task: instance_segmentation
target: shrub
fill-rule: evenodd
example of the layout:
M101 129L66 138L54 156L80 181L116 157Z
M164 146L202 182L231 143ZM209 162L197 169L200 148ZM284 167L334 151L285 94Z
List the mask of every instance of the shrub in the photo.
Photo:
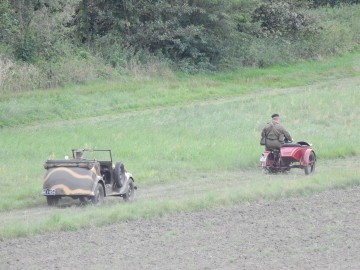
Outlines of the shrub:
M0 56L0 90L3 92L17 92L39 88L47 86L45 83L46 79L40 68L32 64L21 62L15 62L4 56Z
M2 0L0 4L0 39L1 43L8 45L11 47L15 45L15 41L17 36L19 35L19 31L18 22L15 11L11 6L9 2L9 0Z
M327 6L333 6L331 7L350 4L360 4L360 0L313 0L313 3L314 7Z
M0 89L1 91L5 91L7 87L7 86L11 71L15 64L9 59L6 57L2 55L0 55Z
M303 12L294 2L278 1L272 1L264 3L254 10L252 17L254 22L260 23L260 29L259 34L260 34L266 37L273 37L289 36L294 37L314 34L318 32L318 25L315 19L307 13Z

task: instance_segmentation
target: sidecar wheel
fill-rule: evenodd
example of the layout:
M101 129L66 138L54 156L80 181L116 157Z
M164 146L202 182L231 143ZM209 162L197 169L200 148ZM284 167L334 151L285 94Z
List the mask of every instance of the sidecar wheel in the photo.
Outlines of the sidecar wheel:
M313 174L315 171L316 158L314 152L311 152L310 156L309 154L309 160L308 167L307 165L304 169L304 171L306 175Z

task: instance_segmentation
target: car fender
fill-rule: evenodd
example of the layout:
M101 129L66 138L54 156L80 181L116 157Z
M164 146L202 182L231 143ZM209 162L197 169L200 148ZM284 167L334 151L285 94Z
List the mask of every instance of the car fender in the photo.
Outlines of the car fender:
M133 175L129 172L125 172L126 179L131 179L129 178L133 179L134 182L134 180Z
M98 183L99 183L103 186L104 192L104 197L106 197L106 192L104 180L101 178L103 177L97 176L97 180L99 181L95 181L92 189L92 194L90 195L94 196L95 195L95 191Z
M302 162L303 164L303 166L308 166L309 164L309 158L311 153L314 153L315 157L315 162L316 160L316 156L315 151L312 150L314 149L307 149L304 154Z
M134 181L134 179L131 173L127 172L125 172L125 180L123 184L123 185L119 191L120 194L123 194L127 192L128 186L129 181L132 180Z

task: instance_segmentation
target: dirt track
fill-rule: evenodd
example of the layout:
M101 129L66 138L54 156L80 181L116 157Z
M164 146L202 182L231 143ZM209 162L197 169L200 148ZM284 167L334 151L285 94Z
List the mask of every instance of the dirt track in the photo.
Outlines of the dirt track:
M116 224L106 227L89 229L76 232L66 232L9 240L0 242L0 269L41 269L45 267L52 269L212 269L360 269L360 215L359 211L360 197L360 188L326 192L308 197L283 200L272 202L245 204L234 207L165 216L159 219L133 221Z

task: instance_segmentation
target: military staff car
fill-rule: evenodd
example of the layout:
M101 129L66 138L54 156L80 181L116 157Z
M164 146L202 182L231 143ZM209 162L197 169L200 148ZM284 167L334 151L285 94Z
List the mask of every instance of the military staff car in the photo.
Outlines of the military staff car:
M63 197L70 197L74 199L79 199L82 203L91 202L94 204L102 204L105 196L115 196L122 197L125 201L129 201L133 200L136 187L134 184L134 178L131 173L127 172L122 162L113 163L111 150L72 149L72 159L67 156L62 160L47 160L44 165L46 172L44 176L43 190L42 193L46 197L48 206L54 206L58 204L59 200Z

